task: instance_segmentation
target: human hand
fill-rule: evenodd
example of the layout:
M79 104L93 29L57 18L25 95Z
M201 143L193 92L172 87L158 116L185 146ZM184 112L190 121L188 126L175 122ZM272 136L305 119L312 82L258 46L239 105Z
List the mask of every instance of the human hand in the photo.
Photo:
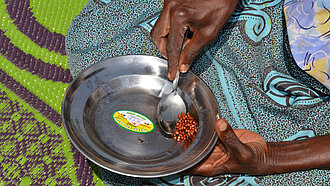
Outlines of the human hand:
M168 59L168 72L169 70L168 79L173 80L178 70L185 73L189 68L192 61L204 47L216 39L219 32L234 11L237 4L238 4L238 0L165 0L163 9L160 16L151 32L151 37L162 55ZM187 31L194 33L190 39L189 36L184 44L184 48L180 55L180 51L184 36Z
M219 119L215 125L215 129L219 137L219 140L212 152L200 163L188 171L191 175L192 174L207 176L213 176L221 174L232 173L247 173L252 175L255 174L263 174L264 165L266 160L266 156L268 152L268 146L264 139L258 134L248 130L244 129L232 129L231 127L225 119Z

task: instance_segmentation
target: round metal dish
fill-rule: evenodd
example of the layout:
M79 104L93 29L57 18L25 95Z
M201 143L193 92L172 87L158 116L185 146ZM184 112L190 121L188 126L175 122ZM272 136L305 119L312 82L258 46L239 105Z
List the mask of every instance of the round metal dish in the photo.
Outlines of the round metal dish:
M156 109L160 98L171 90L171 83L167 78L167 61L156 57L140 55L129 55L111 58L93 65L79 74L73 81L68 88L62 104L62 114L64 126L68 136L77 149L91 161L108 170L125 175L146 178L168 176L185 170L196 164L206 156L215 145L217 138L214 128L214 124L219 111L217 103L209 88L197 76L190 72L181 75L178 87L178 91L186 104L188 112L199 122L198 133L193 141L178 143L172 138L164 134L157 123ZM115 114L123 110L134 113L141 117L149 119L151 128L147 132L135 131L120 125L115 120Z

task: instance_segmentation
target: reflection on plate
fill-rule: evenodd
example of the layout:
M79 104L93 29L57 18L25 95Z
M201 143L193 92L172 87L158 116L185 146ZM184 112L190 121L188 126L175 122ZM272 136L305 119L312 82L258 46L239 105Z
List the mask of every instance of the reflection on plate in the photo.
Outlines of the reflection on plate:
M193 141L178 143L164 134L157 122L156 110L159 100L171 90L171 83L167 78L167 61L156 57L139 55L129 55L111 58L93 65L81 73L70 85L63 100L62 109L62 115L65 129L70 139L77 149L91 161L108 170L121 174L130 176L151 178L171 175L190 168L204 158L215 145L217 137L213 126L216 120L216 116L219 112L216 100L209 89L197 76L190 72L181 75L178 87L178 92L186 103L188 111L199 123L198 133Z

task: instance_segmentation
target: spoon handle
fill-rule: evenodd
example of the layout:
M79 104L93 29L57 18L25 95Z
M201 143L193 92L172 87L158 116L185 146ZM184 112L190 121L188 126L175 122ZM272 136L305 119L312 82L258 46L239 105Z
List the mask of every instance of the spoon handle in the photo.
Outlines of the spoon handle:
M175 79L173 81L173 85L172 89L175 91L176 91L179 80L180 73L179 68L176 74ZM188 30L187 30L184 35L183 41L180 49L180 56L181 54L181 53L184 47L185 42L187 38L188 32Z
M173 85L172 89L175 91L176 91L179 80L179 78L180 74L179 69L176 74L176 76L174 80L173 81Z

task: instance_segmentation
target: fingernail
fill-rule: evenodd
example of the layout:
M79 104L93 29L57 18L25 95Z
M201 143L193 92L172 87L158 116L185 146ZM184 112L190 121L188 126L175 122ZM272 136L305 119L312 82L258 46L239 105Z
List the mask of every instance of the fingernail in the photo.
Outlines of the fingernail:
M227 123L225 121L221 121L223 122L220 122L219 128L221 132L225 131L227 128Z
M180 72L183 73L187 72L190 66L191 65L184 64L180 66Z
M168 79L171 79L171 75L172 74L168 73Z
M219 112L217 115L216 113L216 120L219 120L220 118Z

